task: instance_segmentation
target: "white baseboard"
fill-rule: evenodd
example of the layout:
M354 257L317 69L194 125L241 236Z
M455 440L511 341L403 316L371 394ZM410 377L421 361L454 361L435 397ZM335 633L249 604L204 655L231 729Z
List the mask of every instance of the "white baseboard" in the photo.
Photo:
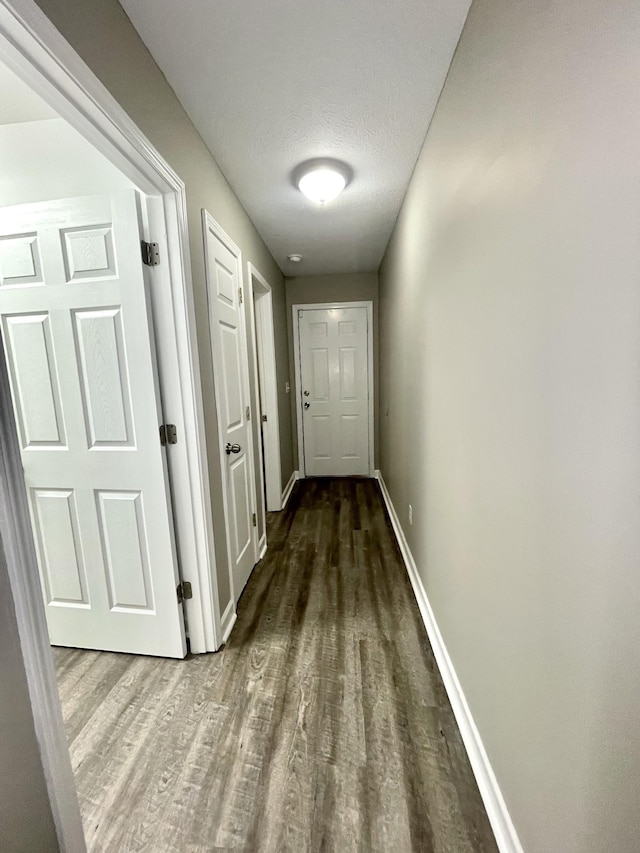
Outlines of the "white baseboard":
M259 545L259 560L263 560L262 559L266 553L267 549L267 542L266 531L260 540Z
M299 471L294 470L283 492L282 497L282 509L284 510L294 487L296 482L300 477Z
M227 606L221 618L222 644L226 643L233 627L236 621L237 617L234 601L232 599Z
M501 853L524 853L489 760L438 626L421 579L380 470L376 470L374 477L379 481L382 494L391 522L419 607L440 673L448 695L491 826Z

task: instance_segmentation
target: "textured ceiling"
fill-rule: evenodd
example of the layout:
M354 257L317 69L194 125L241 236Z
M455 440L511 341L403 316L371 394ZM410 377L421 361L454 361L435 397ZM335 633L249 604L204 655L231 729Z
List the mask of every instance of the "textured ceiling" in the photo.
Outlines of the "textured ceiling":
M372 270L379 265L440 92L471 0L226 0L121 0L121 4L166 76L284 273L297 275ZM341 197L323 209L312 205L291 183L291 172L301 161L317 157L336 157L349 163L354 177ZM295 266L286 260L288 253L302 253L304 262Z

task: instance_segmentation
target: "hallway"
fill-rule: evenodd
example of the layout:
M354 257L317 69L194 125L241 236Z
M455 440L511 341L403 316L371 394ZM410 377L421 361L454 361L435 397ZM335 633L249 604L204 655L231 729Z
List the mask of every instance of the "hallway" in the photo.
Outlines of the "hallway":
M375 480L300 480L285 511L269 515L269 552L254 572L238 607L238 621L223 652L179 661L62 649L54 649L65 720L89 850L102 853L141 851L192 853L216 850L367 851L448 851L452 853L497 850Z

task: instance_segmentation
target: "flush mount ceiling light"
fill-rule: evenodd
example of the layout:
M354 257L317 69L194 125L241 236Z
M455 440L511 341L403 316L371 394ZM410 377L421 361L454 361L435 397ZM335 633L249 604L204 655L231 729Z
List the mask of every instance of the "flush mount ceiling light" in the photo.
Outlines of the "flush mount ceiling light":
M300 263L302 260L302 255L301 255L297 253L293 253L288 255L288 260L293 263Z
M294 179L295 183L302 193L311 200L321 205L331 202L341 193L349 181L350 171L347 165L339 161L330 159L318 159L304 162L295 170Z

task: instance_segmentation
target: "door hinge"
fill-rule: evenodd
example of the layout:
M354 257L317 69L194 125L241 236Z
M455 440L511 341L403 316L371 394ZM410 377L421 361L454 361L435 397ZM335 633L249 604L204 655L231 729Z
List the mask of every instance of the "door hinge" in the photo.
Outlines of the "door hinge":
M255 528L257 525L257 520L256 513L253 513L252 516L252 523Z
M242 304L243 302L243 293L242 288L239 288L239 303Z
M162 446L177 444L177 430L175 424L162 424L159 429L160 435L160 441Z
M177 592L178 602L180 603L184 600L188 600L193 598L192 590L192 586L190 582L186 581L181 581L177 587Z
M248 405L246 408L246 420L249 421L250 421L251 418L250 413L250 408Z
M160 264L159 244L155 242L151 242L141 241L141 246L143 263L148 266L156 266Z
M265 414L262 415L262 420L263 422L267 422L268 420L267 415Z

